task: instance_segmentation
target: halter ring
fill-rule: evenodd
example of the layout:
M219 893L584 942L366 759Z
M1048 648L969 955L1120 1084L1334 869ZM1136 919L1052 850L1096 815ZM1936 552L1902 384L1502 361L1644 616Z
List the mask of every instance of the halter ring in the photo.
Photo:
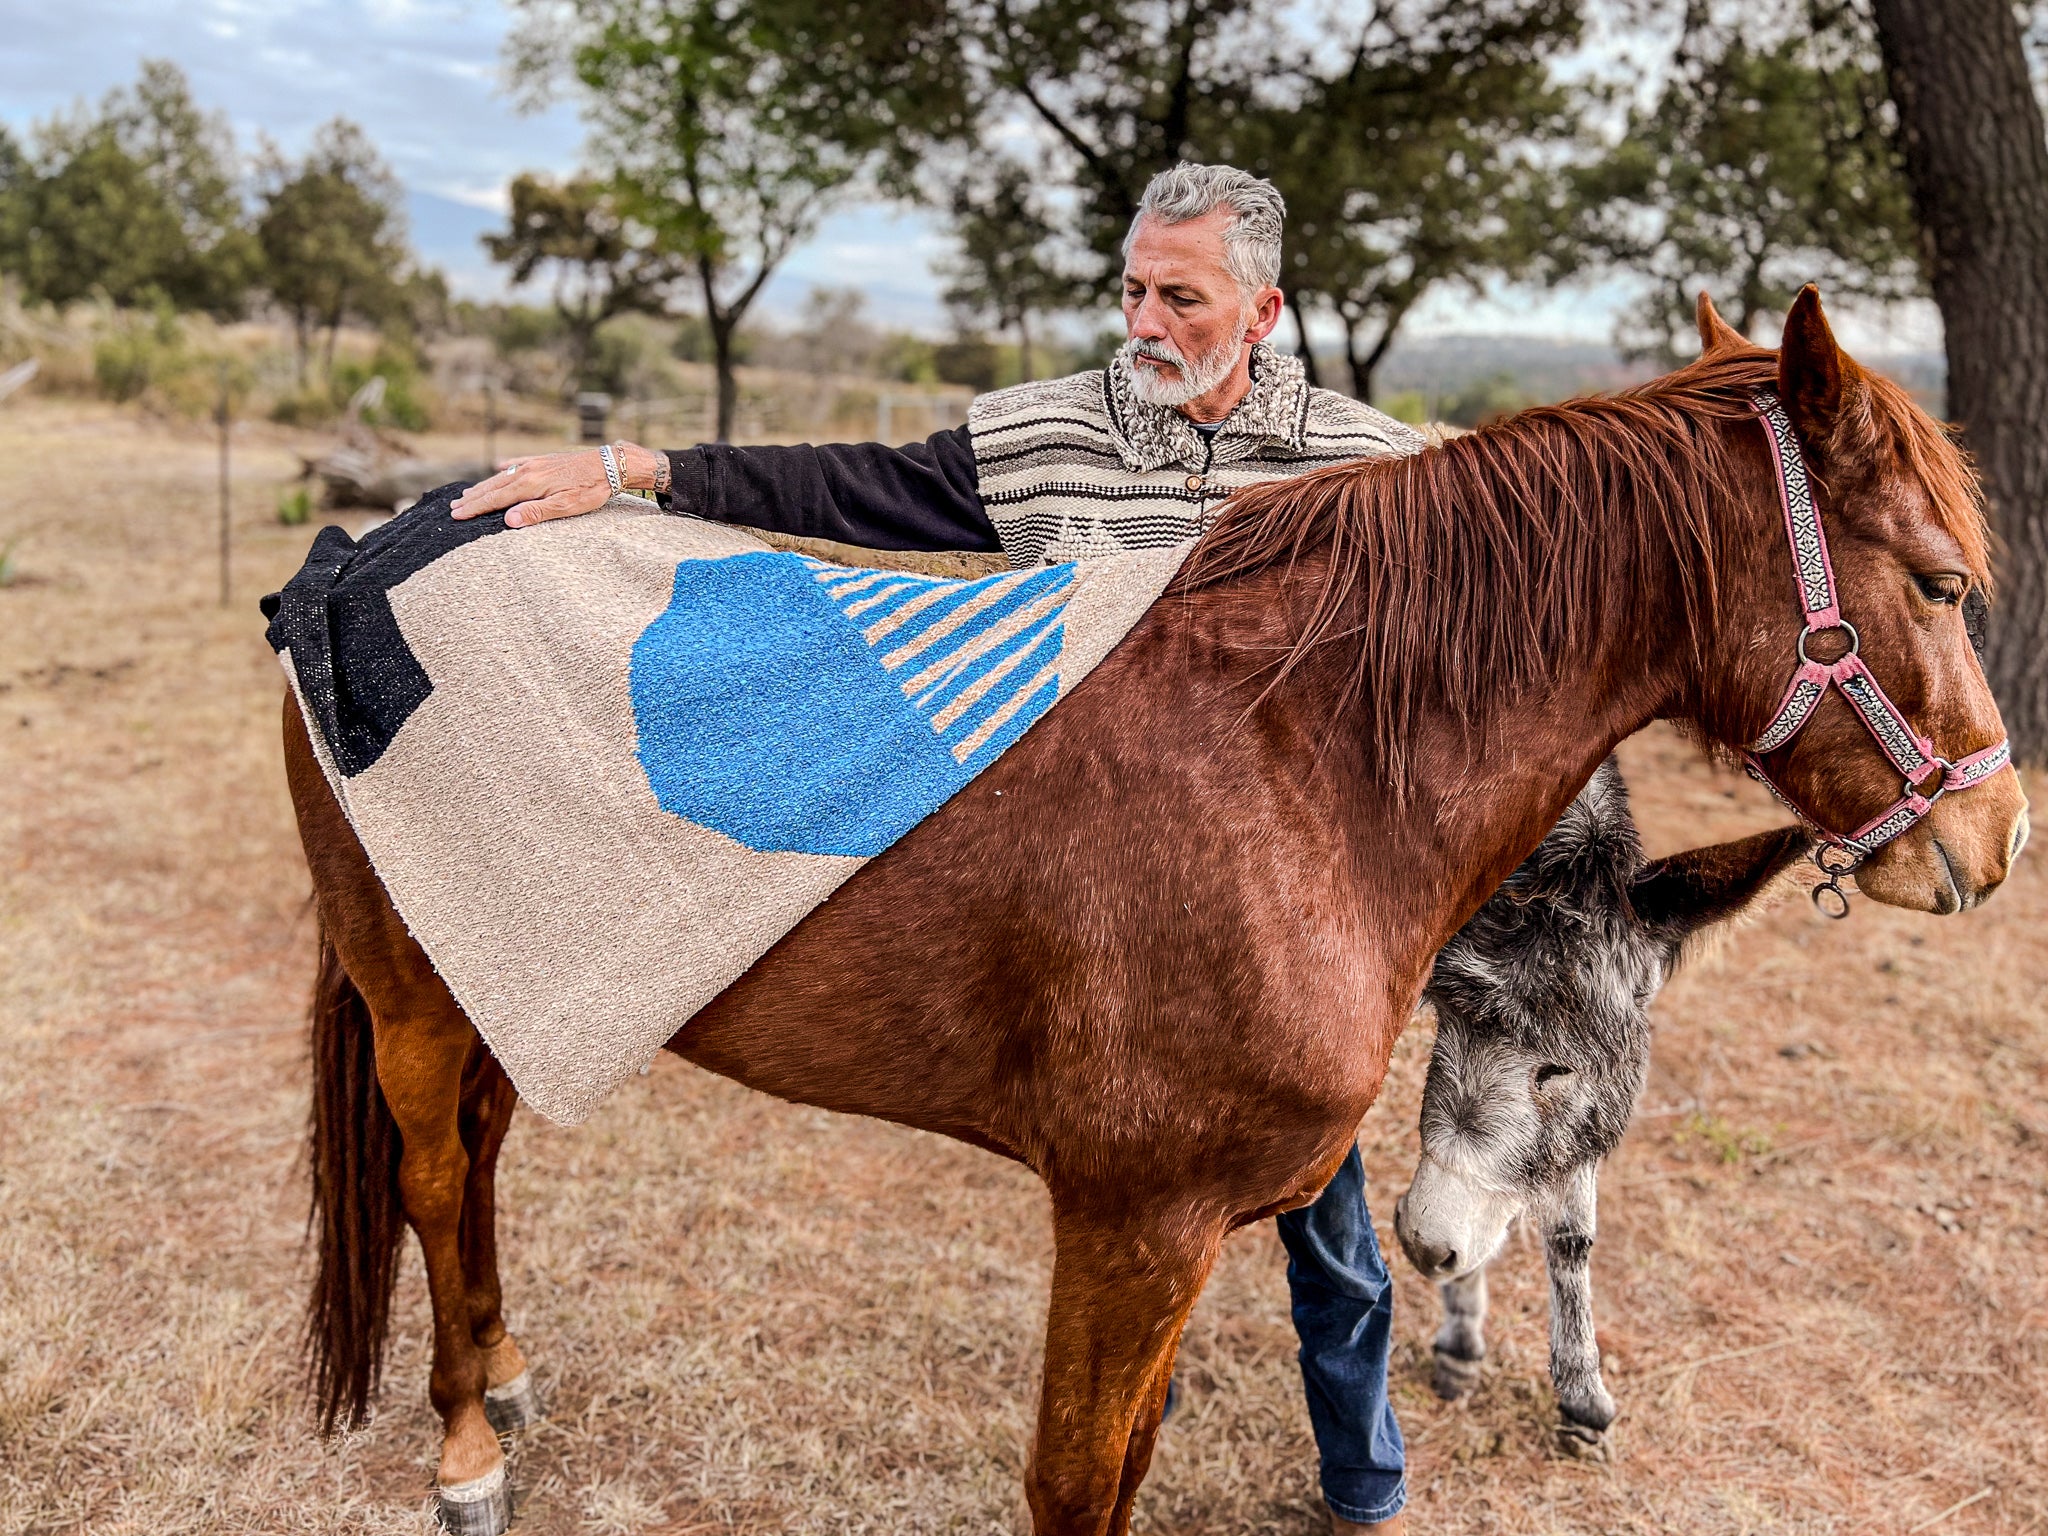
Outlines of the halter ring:
M1824 916L1832 920L1843 920L1849 915L1850 907L1848 894L1834 879L1830 880L1813 888L1811 898L1817 910Z
M1849 893L1831 881L1812 888L1812 903L1822 916L1840 922L1849 915Z
M1949 779L1954 770L1954 765L1947 759L1937 756L1930 761L1929 770L1935 774L1931 791L1923 791L1911 777L1904 779L1904 790L1906 794L1920 797L1929 809L1949 790Z
M1842 657L1836 658L1837 662L1860 652L1860 635L1853 624L1845 618L1839 618L1837 622L1818 631L1811 625L1804 626L1796 643L1796 651L1801 664L1813 664L1806 650L1806 642L1814 633L1824 633L1839 629L1847 632L1849 639L1849 647Z

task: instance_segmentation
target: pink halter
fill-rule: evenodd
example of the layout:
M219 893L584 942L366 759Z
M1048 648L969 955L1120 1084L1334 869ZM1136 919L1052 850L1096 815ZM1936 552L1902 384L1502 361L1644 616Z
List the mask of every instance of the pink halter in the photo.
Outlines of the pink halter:
M1812 892L1816 906L1833 918L1847 916L1848 899L1839 882L1875 852L1922 820L1942 794L1975 786L2004 767L2011 757L2008 739L1952 763L1938 754L1931 740L1918 734L1860 658L1860 635L1841 612L1824 531L1814 503L1810 479L1794 429L1777 396L1764 391L1752 399L1769 436L1805 623L1797 644L1798 665L1771 723L1743 756L1748 771L1815 832L1824 845L1814 851L1814 862L1829 878ZM1839 689L1904 781L1902 797L1851 834L1835 834L1806 813L1770 776L1759 755L1786 745L1807 724L1830 685ZM1832 664L1809 658L1806 641L1816 632L1832 629L1847 632L1849 650ZM1924 793L1917 785L1933 769L1940 769L1938 780ZM1831 849L1845 856L1829 862Z

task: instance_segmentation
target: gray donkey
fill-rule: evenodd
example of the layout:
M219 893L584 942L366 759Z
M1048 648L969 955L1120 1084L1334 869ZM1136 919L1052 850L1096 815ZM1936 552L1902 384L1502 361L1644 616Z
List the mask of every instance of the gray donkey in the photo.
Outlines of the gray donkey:
M1696 934L1752 905L1810 846L1803 830L1788 828L1646 861L1618 768L1612 758L1601 767L1545 840L1439 954L1424 997L1434 1006L1438 1031L1421 1103L1421 1164L1395 1212L1396 1234L1419 1271L1438 1282L1447 1315L1434 1341L1436 1392L1455 1399L1475 1386L1484 1354L1485 1270L1517 1215L1531 1213L1544 1229L1551 1294L1551 1374L1560 1409L1559 1444L1575 1454L1598 1453L1617 1409L1600 1376L1589 1281L1598 1164L1622 1140L1646 1078L1651 1034L1647 1008Z

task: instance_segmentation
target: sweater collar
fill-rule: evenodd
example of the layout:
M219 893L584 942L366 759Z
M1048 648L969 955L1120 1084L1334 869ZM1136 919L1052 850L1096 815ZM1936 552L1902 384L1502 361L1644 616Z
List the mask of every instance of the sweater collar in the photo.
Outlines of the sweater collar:
M1250 363L1252 387L1217 430L1209 446L1188 418L1172 408L1140 402L1127 358L1120 352L1106 369L1106 390L1112 436L1124 465L1134 472L1150 472L1176 463L1194 470L1247 457L1268 443L1279 443L1297 451L1304 445L1309 396L1304 367L1298 358L1277 353L1262 341L1253 345Z

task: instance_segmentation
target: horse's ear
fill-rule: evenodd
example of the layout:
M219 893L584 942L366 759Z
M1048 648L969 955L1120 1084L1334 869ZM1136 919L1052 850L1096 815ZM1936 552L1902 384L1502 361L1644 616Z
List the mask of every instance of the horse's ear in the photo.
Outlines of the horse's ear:
M1817 288L1810 284L1800 290L1787 316L1779 358L1779 394L1792 421L1808 444L1820 445L1831 439L1845 414L1858 404L1864 387L1861 368L1839 348L1822 309Z
M1710 357L1725 352L1745 349L1753 345L1745 336L1727 324L1718 313L1706 289L1702 289L1699 294L1696 309L1696 321L1704 356Z
M1633 881L1629 897L1638 919L1672 944L1680 943L1711 924L1736 916L1750 905L1809 848L1810 838L1801 828L1788 827L1729 842L1690 850L1648 863Z

